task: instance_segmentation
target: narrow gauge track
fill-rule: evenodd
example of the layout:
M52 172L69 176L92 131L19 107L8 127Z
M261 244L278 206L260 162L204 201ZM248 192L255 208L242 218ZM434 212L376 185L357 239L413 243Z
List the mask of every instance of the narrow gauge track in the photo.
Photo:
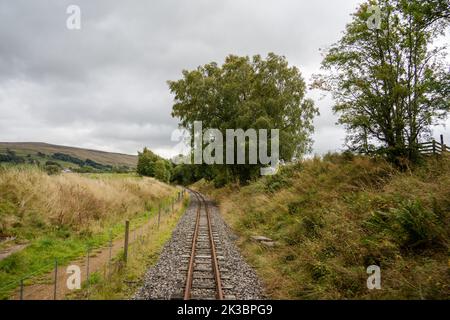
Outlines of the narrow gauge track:
M188 259L188 263L186 279L183 298L186 300L193 299L199 300L210 299L232 299L232 296L225 296L224 290L230 290L222 285L222 277L218 259L223 257L217 254L220 249L220 240L217 234L213 231L212 221L208 204L203 195L196 191L189 189L192 194L197 198L197 210L195 226L193 232L189 254L183 255Z

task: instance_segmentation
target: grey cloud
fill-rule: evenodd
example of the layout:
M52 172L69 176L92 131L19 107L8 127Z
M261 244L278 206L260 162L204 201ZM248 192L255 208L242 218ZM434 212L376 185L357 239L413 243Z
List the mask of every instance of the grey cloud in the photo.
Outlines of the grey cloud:
M177 120L170 117L172 98L165 81L179 78L183 69L190 69L211 61L222 62L229 53L244 55L275 53L285 55L290 63L299 67L306 79L319 70L321 57L318 49L336 41L360 0L318 0L314 1L274 0L219 1L201 0L186 1L178 0L143 1L79 0L38 1L0 0L0 141L42 141L115 151L132 153L146 145L166 156L171 156L173 143L169 136L177 126ZM326 99L317 102L322 114L316 121L315 152L321 153L339 148L344 134L342 129L334 125L336 118L331 112L332 100ZM82 14L82 29L77 31L66 30L66 9L69 4L79 4ZM319 95L311 91L311 95L315 100Z

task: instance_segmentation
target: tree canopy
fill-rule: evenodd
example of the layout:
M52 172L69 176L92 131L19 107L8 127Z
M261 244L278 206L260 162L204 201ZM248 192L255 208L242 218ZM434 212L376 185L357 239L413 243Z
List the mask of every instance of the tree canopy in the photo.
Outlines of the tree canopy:
M349 132L348 141L351 148L360 152L383 151L392 159L403 157L414 159L417 154L417 142L429 135L431 126L446 118L449 110L450 77L448 66L445 62L445 47L434 46L433 42L444 33L449 24L449 6L447 0L382 0L365 2L353 16L353 21L347 25L344 36L326 51L322 66L329 73L316 76L314 87L331 91L335 100L334 111L340 115L339 123L344 125ZM380 29L369 28L367 22L373 13L370 8L376 4L381 10Z
M155 177L157 179L164 182L169 182L171 177L171 165L170 161L164 159L157 155L147 148L145 147L142 152L138 152L138 156L137 173L143 176Z
M305 152L310 151L313 128L312 119L318 112L312 100L305 98L305 83L298 68L294 66L289 66L287 61L284 57L271 53L264 59L257 54L251 58L247 56L242 57L231 55L225 59L225 63L221 66L214 62L199 67L193 71L183 70L182 79L168 82L171 91L174 95L174 102L172 116L180 118L180 126L192 132L194 121L202 121L204 131L210 128L218 129L225 135L225 129L268 129L280 129L280 158L288 161L295 157L301 157ZM258 171L259 165L218 165L213 168L204 168L214 177L238 177L242 182L251 179Z

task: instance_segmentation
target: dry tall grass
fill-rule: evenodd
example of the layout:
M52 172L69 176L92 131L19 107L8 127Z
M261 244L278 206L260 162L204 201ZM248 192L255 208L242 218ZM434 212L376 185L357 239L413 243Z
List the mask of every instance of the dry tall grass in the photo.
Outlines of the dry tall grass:
M362 157L348 157L340 155L328 155L323 159L312 159L294 166L286 167L276 176L262 178L246 187L230 186L217 190L205 182L197 184L197 188L215 197L219 202L225 218L240 236L240 246L245 256L257 270L266 284L268 293L272 298L305 299L447 299L450 295L450 285L448 269L448 241L450 233L450 158L429 159L422 165L403 173L384 161ZM373 264L381 266L382 290L368 290L366 268ZM276 240L279 245L274 248L266 247L251 240L251 235L264 235Z
M151 205L156 205L156 200L164 198L173 193L174 189L151 178L145 178L129 177L117 179L108 177L95 179L76 174L67 174L55 176L49 176L44 172L34 167L9 167L0 169L0 235L34 236L40 230L44 231L49 228L66 228L79 233L94 232L102 228L105 224L131 217L137 213L149 209Z

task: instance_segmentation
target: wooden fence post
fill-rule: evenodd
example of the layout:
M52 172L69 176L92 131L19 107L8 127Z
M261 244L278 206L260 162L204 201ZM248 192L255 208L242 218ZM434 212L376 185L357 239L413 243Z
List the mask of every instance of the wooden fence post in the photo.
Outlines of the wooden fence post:
M89 300L90 294L90 284L89 280L90 276L89 274L90 266L90 247L88 244L87 251L87 256L86 273L86 284L87 296L87 300Z
M109 250L108 269L108 277L110 280L111 276L111 267L112 251L112 246L113 248L112 239L112 232L110 232Z
M58 263L57 259L55 259L55 263L54 278L54 295L53 299L56 300L57 298L57 283L58 267Z
M20 300L23 300L24 296L24 286L23 279L21 279L20 282Z
M432 148L434 156L436 153L436 142L434 138L432 142Z
M127 262L128 250L128 246L129 238L128 240L129 234L129 222L130 221L126 220L125 225L125 232L124 249L124 255L123 259L126 264Z
M446 147L444 143L444 138L442 133L440 136L440 137L442 152L443 155L446 151Z
M90 249L88 246L87 251L87 256L86 273L86 277L87 283L89 286L89 277L90 261Z
M159 230L160 223L161 209L161 204L159 204L158 215L158 225L157 226Z

